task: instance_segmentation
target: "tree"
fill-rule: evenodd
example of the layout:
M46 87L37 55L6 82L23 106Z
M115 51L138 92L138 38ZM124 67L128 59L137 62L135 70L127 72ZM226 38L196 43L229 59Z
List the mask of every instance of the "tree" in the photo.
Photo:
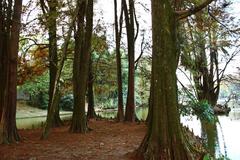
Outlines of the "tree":
M223 7L222 9L223 4L214 2L216 3L207 9L209 10L204 10L195 15L192 19L187 21L184 33L183 33L185 41L183 46L182 53L181 61L183 66L190 71L193 78L196 95L199 101L206 100L210 105L215 106L217 102L220 89L220 84L224 77L225 70L232 59L236 56L236 52L229 54L226 48L230 48L231 44L231 40L229 40L233 33L227 31L228 29L220 27L220 24L216 21L216 17L224 17L223 21L231 18L225 12ZM224 67L221 67L220 64L223 56L226 60Z
M17 132L16 123L16 97L17 75L17 59L18 55L20 27L22 6L22 0L14 0L14 2L10 1L1 1L0 4L0 63L0 75L1 79L0 92L0 144L5 143L10 143L21 140Z
M74 103L74 107L71 125L70 128L70 132L77 132L84 133L88 131L87 123L86 119L85 110L85 97L86 93L89 68L89 61L91 53L91 41L93 26L93 0L84 0L76 2L79 7L77 21L77 30L75 34L75 47L74 51L73 74L73 83ZM86 24L85 21L85 17L86 19Z
M48 113L49 115L49 111L52 104L50 103L54 103L55 112L54 113L53 118L52 127L58 127L62 125L63 125L63 123L60 118L59 111L60 92L58 88L56 91L56 94L54 95L53 94L54 87L56 79L58 67L58 56L57 37L57 14L58 16L57 10L58 2L55 0L51 1L47 1L48 6L45 5L46 2L43 0L41 0L41 6L44 16L46 20L45 25L48 31L49 49L49 79L50 77L49 86L49 91L48 95L49 95L48 109ZM58 96L57 97L55 102L52 101L53 97L54 96Z
M46 139L48 136L54 119L54 115L59 111L56 104L59 100L60 96L59 95L59 86L61 74L63 69L65 60L67 56L69 43L70 43L70 40L75 23L78 13L79 7L77 6L74 12L68 31L62 47L62 53L58 68L56 74L55 80L54 81L52 97L48 111L46 123L41 139Z
M94 107L95 103L94 105L94 95L93 86L94 80L93 71L92 66L93 68L92 55L89 60L89 65L88 80L88 87L87 91L88 103L88 107L87 118L90 119L96 118L96 115Z
M185 11L180 14L176 14L171 4L171 1L167 0L152 0L152 33L153 37L152 64L151 87L151 101L150 103L148 129L143 141L137 151L137 157L140 159L171 159L178 160L195 159L192 154L188 144L183 135L183 132L180 125L180 117L177 100L177 84L176 71L178 62L177 45L177 20L185 15L190 15L198 12L201 5L201 9L211 2L209 0L207 4L201 4L190 10Z
M122 25L123 19L122 21L123 15L123 8L121 8L121 12L119 22L118 22L117 5L117 0L114 0L114 5L115 23L115 35L116 39L115 46L116 53L117 69L117 75L118 93L118 105L117 120L119 121L123 121L124 117L123 110L123 99L122 82L122 73L121 58L120 47L121 37L122 29Z
M22 54L18 56L17 78L17 85L20 86L25 84L25 82L30 81L39 76L42 76L48 68L48 50L46 46L42 45L38 45L36 48L35 45L33 49L30 49L29 47L28 52L29 53L27 56L25 51L19 51L23 53ZM26 42L23 43L29 43L29 42L26 38ZM24 39L20 40L23 41L24 41Z
M135 84L134 82L135 70L135 42L137 34L135 37L135 29L134 25L136 18L135 13L134 0L129 0L127 6L126 0L122 0L123 9L125 17L126 28L127 32L127 38L128 58L128 89L126 106L125 115L125 121L129 121L131 122L135 121L135 92L134 88Z
M179 113L177 107L176 69L177 67L176 24L174 12L169 1L167 0L152 0L152 12L153 44L152 67L152 86L151 113L148 130L143 142L140 147L138 151L141 157L147 159L174 159L178 160L183 159L189 159L189 154L187 150L187 145L185 144L180 126Z
M226 49L231 47L231 42L234 38L233 34L236 34L233 32L229 32L227 26L229 22L232 26L232 22L227 19L231 19L228 14L226 14L225 8L230 4L225 1L223 2L216 2L209 6L208 9L203 10L195 15L190 21L189 19L185 25L183 34L185 41L185 45L183 45L183 53L181 59L183 66L191 72L192 78L194 82L194 87L198 101L201 102L205 101L209 104L212 109L217 103L218 98L221 84L224 77L225 71L228 65L232 59L236 56L237 52L234 52L230 55ZM206 139L206 144L213 158L215 155L217 135L216 132L217 128L215 119L212 123L200 118L202 127L202 138ZM226 60L225 65L221 67L222 56ZM221 18L222 23L217 20Z

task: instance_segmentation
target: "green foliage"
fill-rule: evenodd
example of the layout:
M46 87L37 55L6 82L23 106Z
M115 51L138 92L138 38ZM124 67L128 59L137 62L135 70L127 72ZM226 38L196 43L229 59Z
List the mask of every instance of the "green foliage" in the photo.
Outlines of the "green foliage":
M181 115L185 116L189 116L196 115L199 119L204 120L209 122L213 122L215 120L215 116L214 113L213 108L206 100L202 101L198 101L189 90L187 95L187 97L185 101L179 104L179 107ZM181 91L179 91L179 97L181 97Z
M213 109L212 109L213 107L206 101L202 101L195 103L196 102L188 104L192 106L193 115L194 114L198 116L198 118L199 118L206 121L211 122L213 122L215 118Z
M144 107L140 107L136 108L136 114L138 119L142 121L143 120L144 122L147 118L148 114L148 107L146 106L142 106Z
M63 96L60 101L59 106L60 108L64 110L71 111L73 110L73 106L74 102L73 98L73 94L70 94Z
M42 109L46 109L48 105L48 101L49 99L48 95L49 83L49 74L50 73L46 72L41 76L37 77L34 79L30 81L28 81L21 86L20 87L19 89L27 93L29 93L30 97L31 97L29 102L30 104L30 105L41 108Z
M218 158L214 158L209 155L211 154L206 154L203 159L204 160L229 160L231 159L226 156L222 155L221 154Z
M136 84L136 104L138 106L147 106L149 101L150 91L151 67L151 60L149 57L145 56L143 56L140 60L138 64L138 67L136 71L136 77L135 75L136 82L135 80Z
M98 101L98 106L101 108L108 109L112 109L117 107L116 103L117 105L117 99L115 98L110 98L112 99L107 99L104 101Z
M110 53L107 51L103 51L105 52L94 52L92 56L93 58L93 65L94 83L95 103L96 105L101 107L104 108L113 108L117 107L117 75L116 70L115 55L114 53Z
M203 159L204 160L212 160L211 156L208 154L206 154Z
M226 156L222 155L219 155L221 156L216 159L217 160L232 160Z
M214 112L211 105L206 101L199 101L201 102L195 101L190 101L185 105L179 105L180 107L181 114L185 116L190 115L196 115L199 119L204 120L209 122L213 122L215 118L214 113Z

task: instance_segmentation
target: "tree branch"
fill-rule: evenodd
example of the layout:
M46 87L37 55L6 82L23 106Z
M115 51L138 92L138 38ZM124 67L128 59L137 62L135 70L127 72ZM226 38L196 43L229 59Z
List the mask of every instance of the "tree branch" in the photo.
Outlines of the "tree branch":
M135 35L134 39L135 43L137 38L138 37L139 29L139 23L137 19L135 7L135 5L133 9L134 17L134 18L136 25L137 30Z
M135 62L135 70L136 70L140 59L142 56L146 47L146 43L144 46L145 40L145 35L143 34L141 45L141 51L139 57L135 60L134 64Z
M199 5L195 6L195 7L188 10L180 11L175 11L176 15L177 15L177 19L180 20L188 17L189 16L190 16L200 11L212 2L215 0L206 0L206 1L202 3Z

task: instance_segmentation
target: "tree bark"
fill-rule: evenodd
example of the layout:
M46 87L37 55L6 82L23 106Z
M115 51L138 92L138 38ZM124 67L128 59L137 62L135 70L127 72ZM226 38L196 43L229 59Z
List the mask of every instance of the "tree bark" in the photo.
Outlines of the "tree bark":
M177 61L176 30L176 18L173 10L169 1L170 0L152 0L152 22L153 28L152 32L153 38L152 73L152 77L151 84L152 82L151 107L148 128L147 133L142 143L137 151L137 155L138 159L148 159L171 160L183 160L192 159L191 155L188 150L188 148L183 137L183 133L180 126L180 116L179 111L177 105L177 88L176 75Z
M92 57L90 57L89 67L88 80L88 95L87 93L88 101L88 108L87 117L88 119L92 119L96 118L96 114L94 108L94 95L93 86L94 80L92 66Z
M217 51L216 40L217 42L216 31L216 27L210 26L211 27L208 32L209 39L209 43L205 40L205 35L204 24L205 26L203 13L199 12L201 13L196 14L196 23L197 23L196 27L197 33L195 33L196 41L196 49L195 56L193 60L194 64L194 68L189 69L192 73L194 82L194 86L197 94L198 101L206 101L213 107L216 105L218 98L220 87L221 77L220 79L218 64ZM216 148L215 148L217 136L216 129L216 122L212 123L207 122L200 118L202 129L202 137L206 140L206 144L212 156L215 157ZM208 57L206 47L207 44L210 44L210 53ZM208 59L209 56L209 60Z
M48 113L49 113L53 97L54 96L58 96L56 99L55 104L53 105L55 109L54 108L55 112L53 114L54 119L53 117L52 127L57 127L62 126L63 123L60 118L59 112L59 108L60 92L58 88L57 94L54 95L54 87L56 79L58 67L58 57L57 38L57 1L55 0L48 2L49 10L49 12L47 20L47 25L49 37L49 75L50 79L49 84L49 94ZM45 122L48 123L50 122Z
M73 77L74 103L74 107L71 126L70 127L70 132L75 132L86 133L88 130L85 112L85 98L87 85L89 61L91 53L90 51L91 47L91 41L93 26L93 0L90 0L86 1L84 0L78 3L79 7L78 20L77 19L78 26L77 31L75 37L75 45L73 71ZM86 25L84 21L84 20L86 16Z
M134 79L135 73L135 48L134 21L134 0L129 0L129 9L127 6L126 0L123 0L123 9L125 17L125 20L127 32L128 60L128 89L126 106L125 117L125 121L134 122L135 120L135 92L134 87L135 89L135 82L134 84L135 78Z
M55 94L54 93L55 99L52 103L53 103L53 108L54 106L55 110L53 117L52 127L60 127L64 125L64 124L60 117L60 112L59 103L61 98L61 94L58 88Z
M215 160L216 156L216 152L218 140L217 128L216 121L215 121L212 123L207 122L203 120L201 120L201 130L202 128L201 138L203 138L205 146L208 150L212 158L213 157Z
M123 99L122 82L122 71L121 60L120 45L121 39L122 27L122 23L123 11L121 7L121 13L119 21L120 21L120 25L118 28L118 22L117 5L117 0L114 0L114 5L115 23L115 31L116 43L115 41L116 52L117 70L117 75L118 93L118 106L117 117L117 121L122 121L124 120L123 105Z
M4 68L4 63L3 58L4 60L4 50L3 46L4 46L3 44L5 35L4 37L4 21L3 6L1 1L0 6L0 81L3 82L4 82L4 71L3 66ZM3 92L4 90L2 85L0 85L0 120L1 118L2 114L2 110Z
M58 70L59 70L58 65L58 58L57 37L57 4L58 4L56 0L52 0L54 1L48 1L49 11L46 13L45 9L43 7L42 9L47 22L46 21L46 26L48 30L49 39L49 75L50 79L49 84L49 90L48 94L49 96L48 109L46 123L41 139L45 139L48 137L49 131L51 127L58 127L63 125L63 123L60 118L59 111L60 92L58 86L56 86ZM41 1L41 3L46 3L43 1Z
M48 111L47 118L46 122L47 122L44 128L44 130L41 139L46 139L48 136L53 125L51 124L56 120L57 120L59 116L57 114L57 118L55 115L56 115L55 112L58 113L59 113L58 108L53 105L58 104L59 98L60 100L59 93L60 95L58 85L60 81L61 74L64 64L67 55L67 51L68 47L71 37L74 25L76 20L77 14L79 7L77 6L75 10L74 15L72 19L71 23L68 30L66 38L64 42L62 50L62 54L59 65L56 75L56 76L53 88L53 93L51 105Z
M7 21L2 20L3 24L2 33L6 35L6 42L4 42L3 49L1 55L1 59L2 67L1 67L4 76L2 84L1 88L0 109L1 107L0 132L0 144L5 143L10 143L15 142L21 140L17 132L16 123L16 107L17 91L16 93L17 87L17 61L19 45L19 38L21 23L22 0L15 0L13 10L12 12L12 1L8 1L7 12ZM1 9L1 14L4 13ZM10 22L11 19L11 24Z

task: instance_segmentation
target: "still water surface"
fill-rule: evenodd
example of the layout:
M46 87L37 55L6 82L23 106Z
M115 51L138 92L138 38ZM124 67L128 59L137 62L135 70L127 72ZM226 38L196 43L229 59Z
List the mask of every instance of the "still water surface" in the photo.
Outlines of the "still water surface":
M218 116L219 122L221 122L217 124L217 130L218 136L217 134L218 141L215 143L219 144L216 147L216 154L220 154L225 155L232 160L240 160L240 133L240 111L238 110L234 110L234 109L230 112L229 116ZM201 136L201 125L199 119L198 121L196 117L182 117L181 120L182 121L184 125L189 126L187 127L192 128L195 134Z

